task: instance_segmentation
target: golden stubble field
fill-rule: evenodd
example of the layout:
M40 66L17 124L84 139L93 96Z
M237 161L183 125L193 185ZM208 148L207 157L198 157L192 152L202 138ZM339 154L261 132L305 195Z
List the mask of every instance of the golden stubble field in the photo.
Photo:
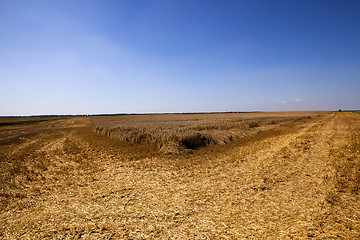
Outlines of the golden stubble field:
M277 113L176 114L72 118L0 127L0 239L268 239L360 239L360 204L359 197L360 175L359 135L360 131L360 114L348 112L285 112Z

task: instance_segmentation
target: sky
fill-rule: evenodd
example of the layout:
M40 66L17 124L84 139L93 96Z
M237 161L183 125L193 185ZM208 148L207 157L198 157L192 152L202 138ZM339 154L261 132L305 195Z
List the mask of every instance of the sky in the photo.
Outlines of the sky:
M360 109L360 1L340 0L246 0L233 1L191 0L154 0L150 1L132 0L0 0L0 116L21 115L65 114L138 113L239 111L282 111Z

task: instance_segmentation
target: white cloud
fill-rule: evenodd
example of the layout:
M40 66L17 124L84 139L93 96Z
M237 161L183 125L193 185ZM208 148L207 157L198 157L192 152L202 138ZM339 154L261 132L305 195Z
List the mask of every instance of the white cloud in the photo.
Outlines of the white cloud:
M281 101L281 104L286 104L286 101Z
M298 102L302 102L302 99L298 98L297 98L293 101Z

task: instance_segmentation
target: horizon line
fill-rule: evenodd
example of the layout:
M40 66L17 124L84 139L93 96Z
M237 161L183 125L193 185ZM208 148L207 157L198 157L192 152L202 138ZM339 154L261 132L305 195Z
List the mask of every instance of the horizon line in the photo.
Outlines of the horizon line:
M0 118L28 118L35 117L33 118L40 117L79 117L102 116L115 116L138 115L153 115L180 114L210 114L233 113L255 113L278 112L318 112L316 111L323 112L336 112L340 111L347 112L360 112L360 110L344 110L338 109L340 110L304 110L300 111L296 110L292 111L258 111L260 110L252 111L219 111L187 112L156 112L132 113L134 112L126 113L110 113L88 114L46 114L24 115L8 115L0 116Z

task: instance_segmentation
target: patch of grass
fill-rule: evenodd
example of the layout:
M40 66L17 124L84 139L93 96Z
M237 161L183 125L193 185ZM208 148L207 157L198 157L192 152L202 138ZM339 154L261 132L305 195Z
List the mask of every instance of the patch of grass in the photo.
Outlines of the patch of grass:
M252 122L249 124L249 128L253 128L261 126L259 124L259 122L255 121L253 122Z
M57 120L66 119L68 118L52 118L50 119L37 119L21 121L14 121L4 122L0 122L0 126L6 126L21 125L32 124L48 121L52 121Z
M199 133L197 133L197 134L189 136L181 140L180 143L183 146L188 149L196 149L210 144L215 141L210 138L203 136Z
M125 142L137 144L146 144L154 146L163 152L166 149L176 149L176 153L179 149L196 149L210 145L228 143L253 134L253 129L261 126L263 131L285 123L295 121L306 117L310 115L323 114L322 112L282 112L278 113L244 113L214 114L173 114L141 115L113 116L100 116L90 117L97 133Z

